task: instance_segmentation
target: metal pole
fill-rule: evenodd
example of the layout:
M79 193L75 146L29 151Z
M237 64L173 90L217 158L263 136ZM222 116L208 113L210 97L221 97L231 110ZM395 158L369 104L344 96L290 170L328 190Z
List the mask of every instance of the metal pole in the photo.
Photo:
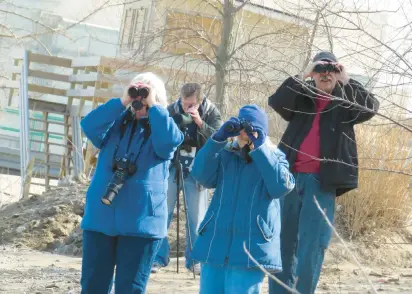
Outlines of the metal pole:
M73 145L72 152L74 172L74 176L75 180L80 180L81 178L81 174L83 173L84 169L84 164L82 150L82 142L80 122L80 118L77 114L77 107L73 105L71 112L72 137L72 143Z
M21 185L21 193L20 198L27 197L25 192L27 188L27 183L26 183L28 176L28 163L30 162L29 137L29 111L28 88L28 79L29 55L27 50L25 50L20 82L20 89L19 93L20 99L20 120L21 124L20 129L20 163Z

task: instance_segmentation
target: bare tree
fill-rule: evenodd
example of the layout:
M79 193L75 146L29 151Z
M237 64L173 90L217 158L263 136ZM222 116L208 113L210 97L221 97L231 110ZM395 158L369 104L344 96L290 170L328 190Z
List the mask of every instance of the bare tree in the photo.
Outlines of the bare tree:
M249 1L240 1L228 0L222 1L204 0L199 2L189 10L183 12L181 7L185 7L185 1L168 1L166 9L165 2L157 1L154 10L153 25L139 42L143 43L145 51L144 60L148 66L159 65L167 65L175 70L175 74L171 78L178 76L183 80L195 78L200 79L205 83L224 116L232 114L237 106L246 102L252 102L265 105L266 94L273 85L277 83L289 73L300 70L308 43L308 33L311 22L306 19L271 9L257 6ZM141 61L142 53L138 50L132 51L132 56L137 62ZM259 13L254 10L259 9Z

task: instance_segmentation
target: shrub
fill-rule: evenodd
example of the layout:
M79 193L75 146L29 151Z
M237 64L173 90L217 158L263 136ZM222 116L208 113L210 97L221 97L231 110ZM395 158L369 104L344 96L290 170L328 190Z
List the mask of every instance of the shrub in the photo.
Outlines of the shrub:
M337 209L336 220L340 230L344 231L350 239L362 236L369 235L404 226L411 214L411 206L410 185L412 177L401 173L412 173L412 133L398 127L391 127L362 125L356 127L360 169L359 188L338 198L337 205L341 210Z

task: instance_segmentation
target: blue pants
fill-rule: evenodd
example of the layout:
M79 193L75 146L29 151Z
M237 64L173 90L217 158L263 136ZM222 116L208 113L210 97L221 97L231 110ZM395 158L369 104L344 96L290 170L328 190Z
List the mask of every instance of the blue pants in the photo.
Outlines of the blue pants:
M200 283L200 294L259 294L264 278L264 273L258 269L253 269L223 266L219 266L208 264L202 264L201 268Z
M101 233L90 231L83 231L83 251L81 285L82 289L81 294L107 294L111 285L115 266L116 264L116 273L115 292L118 294L130 294L145 293L146 288L155 254L161 241L160 239L152 239L129 236L120 236L112 237Z
M331 222L333 223L335 208L335 193L329 193L321 190L318 175L314 174L297 173L295 176L296 182L295 188L292 192L281 199L282 211L281 250L282 256L283 272L276 275L279 279L292 288L297 278L296 288L301 294L314 293L319 279L324 257L324 253L329 243L331 236L331 230L314 202L314 196L316 196L317 200ZM290 293L273 280L269 280L269 293L271 294Z
M189 174L184 180L184 186L186 197L186 201L188 217L188 221L189 231L186 225L186 248L185 252L186 264L185 263L186 268L191 269L192 267L191 251L189 239L189 234L190 234L192 246L194 244L197 237L197 229L204 217L207 209L208 202L208 194L205 188L200 189L193 177ZM171 168L168 183L168 193L167 197L168 201L168 229L173 217L173 212L176 205L177 198L176 197L177 189L176 180L176 172L174 168ZM167 266L169 261L169 253L170 247L167 236L163 240L160 248L155 259L155 262L162 266ZM181 201L180 205L183 207L184 203Z

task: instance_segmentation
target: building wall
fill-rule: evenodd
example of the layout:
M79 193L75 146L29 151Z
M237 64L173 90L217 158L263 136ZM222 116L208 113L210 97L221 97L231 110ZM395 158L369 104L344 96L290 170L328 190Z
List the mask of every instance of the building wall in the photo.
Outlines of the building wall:
M11 78L9 70L13 63L13 58L21 58L23 54L22 46L31 52L69 58L84 56L102 56L115 57L118 49L119 30L101 26L84 23L78 24L61 16L48 13L39 9L44 9L45 1L29 1L33 5L25 8L18 8L14 6L7 6L3 8L25 16L24 18L17 15L0 13L0 21L7 24L11 32L19 36L31 35L36 36L36 41L31 38L26 38L20 43L12 38L0 38L0 68L1 76ZM0 128L1 146L5 147L18 148L19 144L20 119L19 114L19 104L17 91L9 106L9 89L0 89ZM69 88L68 83L52 82L32 78L31 83L58 88ZM71 74L71 69L63 70L59 68L32 65L31 68L64 74ZM44 95L36 98L54 102L65 103L64 98L50 95ZM32 131L29 137L34 140L41 140L44 135L41 131ZM50 137L51 142L66 144L64 137L55 135ZM29 127L39 130L43 128L42 123L31 121ZM49 131L63 133L62 126L50 125ZM63 148L51 145L51 153L63 154ZM32 142L31 146L33 150L42 151L44 147L42 144ZM55 115L48 118L51 120L62 122L64 117ZM42 113L32 111L31 116L42 120ZM51 34L48 28L56 29L58 31ZM36 25L35 21L40 21L44 26ZM58 29L70 27L67 31Z
M141 1L125 6L123 17L120 43L121 47L119 55L124 58L133 58L137 64L142 61L166 69L174 69L173 73L165 77L170 96L176 99L181 85L185 82L194 80L203 84L209 97L214 98L215 68L209 61L216 62L215 50L221 41L222 29L222 16L213 6L204 1L197 0L175 1L159 0L155 1ZM236 36L233 49L239 47L232 59L228 76L228 99L230 107L230 114L235 114L241 105L247 103L256 103L267 109L267 98L288 74L294 74L301 68L304 58L303 50L308 38L308 28L306 22L304 26L301 21L288 15L254 6L247 6L239 12L234 20L234 29ZM283 130L285 123L272 113L271 119L276 128ZM219 0L213 3L221 9Z

